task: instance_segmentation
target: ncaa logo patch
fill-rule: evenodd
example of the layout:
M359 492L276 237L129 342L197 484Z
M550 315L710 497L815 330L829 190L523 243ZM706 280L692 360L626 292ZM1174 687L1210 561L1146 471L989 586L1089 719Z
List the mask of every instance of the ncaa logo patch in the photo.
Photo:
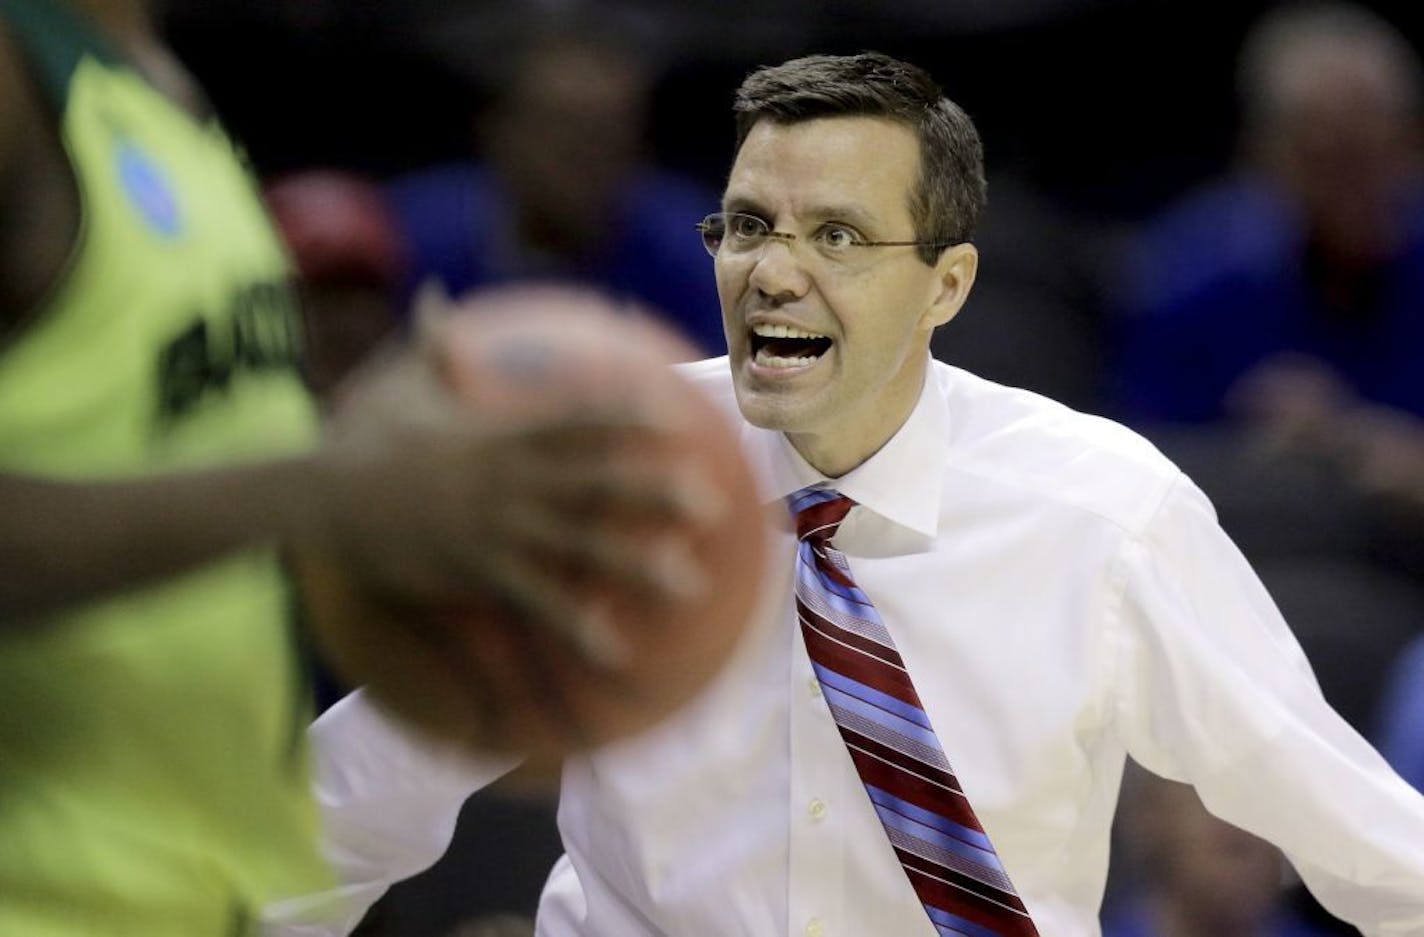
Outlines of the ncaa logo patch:
M181 218L178 205L172 187L160 168L150 157L129 141L121 141L118 146L116 159L119 182L130 202L150 228L160 235L169 238L176 236L181 231Z

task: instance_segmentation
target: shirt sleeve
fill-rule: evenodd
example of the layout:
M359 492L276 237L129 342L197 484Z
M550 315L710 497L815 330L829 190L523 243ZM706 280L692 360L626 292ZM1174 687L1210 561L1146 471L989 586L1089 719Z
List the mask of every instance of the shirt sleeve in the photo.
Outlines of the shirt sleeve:
M350 933L390 886L433 865L449 846L461 807L470 795L515 767L519 759L507 756L476 757L429 742L387 717L363 692L357 691L327 710L308 731L313 753L313 789L321 816L322 849L339 882L330 892L287 899L266 908L262 916L265 937L339 937Z
M1117 647L1116 716L1126 750L1153 773L1193 784L1211 813L1281 847L1321 905L1373 937L1424 933L1424 802L1324 700L1301 648L1253 571L1220 527L1205 496L1180 477L1140 535L1127 538L1114 584L1120 596L1112 626Z

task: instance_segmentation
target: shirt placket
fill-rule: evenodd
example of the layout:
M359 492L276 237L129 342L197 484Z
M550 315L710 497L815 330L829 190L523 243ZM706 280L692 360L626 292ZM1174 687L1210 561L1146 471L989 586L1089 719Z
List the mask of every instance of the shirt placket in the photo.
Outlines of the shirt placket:
M787 628L791 646L789 856L787 937L845 937L846 850L851 834L846 825L852 812L846 810L848 796L864 793L847 788L844 747L811 666L798 627ZM788 596L787 619L795 623L795 606Z

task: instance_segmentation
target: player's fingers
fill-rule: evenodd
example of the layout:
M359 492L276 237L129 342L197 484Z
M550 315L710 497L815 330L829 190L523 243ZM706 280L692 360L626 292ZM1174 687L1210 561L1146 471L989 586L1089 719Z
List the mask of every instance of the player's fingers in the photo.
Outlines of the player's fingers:
M530 706L540 711L544 718L545 727L558 735L563 745L570 748L587 747L591 737L579 712L569 698L566 683L555 670L553 663L544 652L530 629L513 628L512 637L518 658L510 662L511 675L523 681L522 689ZM612 674L611 670L601 667L594 671L599 675Z
M571 522L550 511L524 511L510 521L511 532L534 551L582 571L668 599L690 599L704 594L709 586L709 580L685 538L671 533L640 538L604 530L595 525Z
M584 660L598 668L616 670L629 660L631 649L615 627L606 609L596 603L574 597L558 579L541 569L533 560L507 553L491 562L489 585L497 596L510 610L515 620L527 621L560 639Z
M434 665L444 667L449 675L448 685L461 695L473 740L488 740L497 731L504 714L499 696L494 687L493 676L486 666L485 654L471 642L458 639L458 630L436 616L413 612L400 616L399 626L425 649L428 658Z
M641 436L682 433L696 429L690 424L691 417L685 406L679 406L676 396L651 394L643 387L636 396L604 392L580 408L532 417L518 417L521 431L548 446L567 445L581 448L615 446Z
M545 503L566 505L575 504L607 514L626 513L644 520L710 525L724 517L730 506L726 494L700 470L691 464L672 469L637 463L625 456L592 457L577 462L530 458L519 465L509 480L539 494Z

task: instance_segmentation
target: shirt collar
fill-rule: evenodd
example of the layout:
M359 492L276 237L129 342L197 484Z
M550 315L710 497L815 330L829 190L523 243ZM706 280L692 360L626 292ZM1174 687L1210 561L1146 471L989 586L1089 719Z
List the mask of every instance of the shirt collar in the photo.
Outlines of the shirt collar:
M936 536L942 493L942 480L949 449L949 415L947 402L938 385L939 376L933 367L927 369L919 399L907 420L885 445L862 464L835 480L818 472L799 455L782 433L744 424L741 431L744 450L760 483L761 502L774 502L802 488L819 484L829 486L884 518L928 537Z

